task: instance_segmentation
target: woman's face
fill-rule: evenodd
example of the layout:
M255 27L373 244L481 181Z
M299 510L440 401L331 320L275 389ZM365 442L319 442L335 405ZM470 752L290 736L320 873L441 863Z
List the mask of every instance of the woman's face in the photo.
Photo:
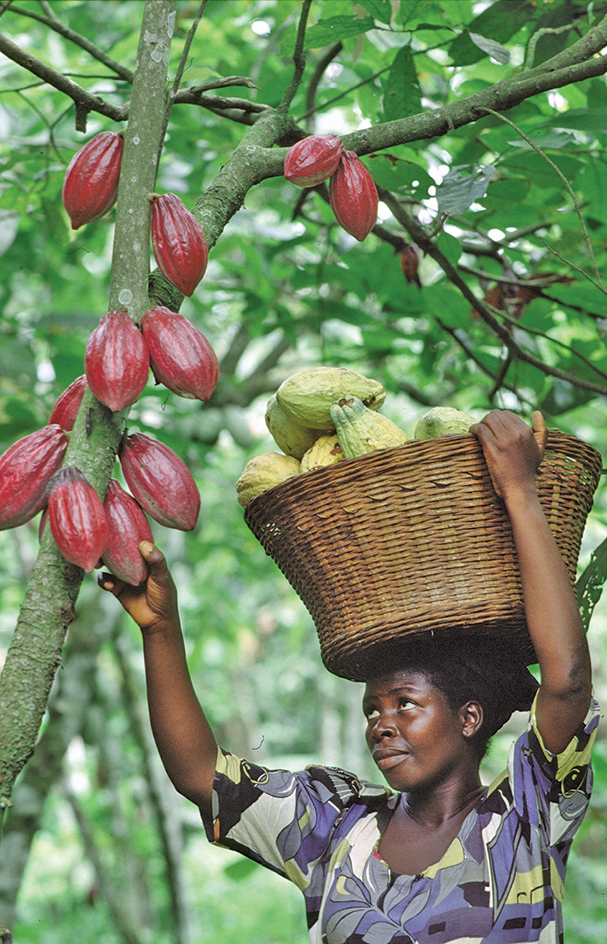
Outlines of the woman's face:
M467 738L463 733L467 723L465 712L453 712L441 691L432 684L423 672L405 670L368 681L363 700L363 710L367 720L366 740L374 760L390 786L395 790L408 793L439 786L448 782L464 764L469 764L469 753L465 748Z

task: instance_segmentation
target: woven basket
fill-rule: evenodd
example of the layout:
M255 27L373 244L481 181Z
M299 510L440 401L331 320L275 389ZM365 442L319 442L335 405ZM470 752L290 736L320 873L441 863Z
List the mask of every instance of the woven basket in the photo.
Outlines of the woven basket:
M317 629L323 663L332 674L363 681L379 651L398 641L430 634L493 636L508 640L529 664L536 661L526 626L521 585L509 520L503 504L494 491L479 441L473 435L457 435L380 450L294 477L254 498L245 508L245 520L266 551L273 558L309 610ZM539 498L573 583L582 535L602 467L599 452L573 437L552 429L537 479Z

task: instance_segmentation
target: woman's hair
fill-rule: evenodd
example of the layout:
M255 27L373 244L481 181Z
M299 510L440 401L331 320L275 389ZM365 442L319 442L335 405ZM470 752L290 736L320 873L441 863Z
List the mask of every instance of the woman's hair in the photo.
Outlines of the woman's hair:
M455 712L466 703L472 701L478 702L483 708L483 722L472 742L480 759L485 755L490 738L504 725L515 711L529 711L539 684L512 645L508 645L486 638L468 637L446 642L433 637L423 642L404 642L383 652L381 658L376 657L369 669L369 677L383 675L405 670L421 672L444 696L450 709Z

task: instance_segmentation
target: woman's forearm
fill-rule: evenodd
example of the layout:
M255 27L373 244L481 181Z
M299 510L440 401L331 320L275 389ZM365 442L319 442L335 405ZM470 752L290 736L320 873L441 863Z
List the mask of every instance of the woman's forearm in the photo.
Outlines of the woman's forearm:
M571 580L534 489L534 492L514 492L506 498L519 565L527 624L541 670L541 688L538 698L538 722L548 748L556 753L566 746L587 711L591 689L591 668L589 652Z
M167 772L176 789L193 802L204 808L210 807L217 748L216 741L195 693L188 670L182 634L177 624L144 635L144 656L150 718L155 741Z

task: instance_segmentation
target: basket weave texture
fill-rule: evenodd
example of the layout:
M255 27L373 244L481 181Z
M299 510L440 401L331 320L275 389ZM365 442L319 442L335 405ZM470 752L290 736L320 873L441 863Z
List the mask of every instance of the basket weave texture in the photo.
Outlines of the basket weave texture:
M507 639L528 664L536 661L525 622L521 583L509 520L504 505L494 491L479 441L471 434L449 436L376 451L294 477L254 498L245 508L245 521L304 602L316 626L324 665L334 675L364 681L380 649L430 634L453 638L458 634L490 636ZM602 464L600 454L588 445L557 430L550 430L546 452L537 476L538 496L573 583L585 523L598 482Z

